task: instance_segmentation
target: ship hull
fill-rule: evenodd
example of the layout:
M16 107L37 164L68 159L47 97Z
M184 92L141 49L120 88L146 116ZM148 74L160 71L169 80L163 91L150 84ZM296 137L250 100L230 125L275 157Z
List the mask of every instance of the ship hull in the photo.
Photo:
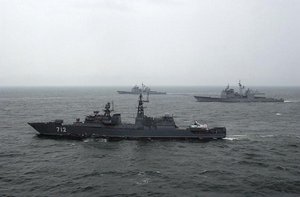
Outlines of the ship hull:
M245 98L224 98L212 97L198 96L194 96L197 101L200 102L222 102L235 103L239 103L256 102L284 102L284 100L283 99L265 98L251 98L253 99Z
M141 93L139 92L124 91L116 91L120 94L127 94L138 95ZM166 94L166 92L160 92L154 91L150 91L149 94L156 95ZM141 92L144 94L148 94L148 92Z
M222 127L217 127L207 130L199 132L194 132L188 129L168 128L151 128L147 127L139 128L133 125L119 126L115 127L115 126L110 127L108 126L95 125L77 124L72 124L68 125L58 124L54 122L49 122L47 123L27 123L31 126L39 133L39 135L52 137L69 138L75 139L94 138L117 139L140 140L145 139L180 140L187 140L189 139L202 140L221 139L226 137L226 128Z

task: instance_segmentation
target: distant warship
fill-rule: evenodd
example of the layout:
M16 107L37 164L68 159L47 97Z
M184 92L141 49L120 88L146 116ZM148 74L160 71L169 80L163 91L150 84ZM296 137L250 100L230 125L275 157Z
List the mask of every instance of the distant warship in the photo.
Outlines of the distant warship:
M239 92L235 92L234 89L230 88L229 85L221 92L221 97L217 97L199 96L194 96L197 100L199 102L284 102L284 99L269 98L265 97L265 94L260 92L249 89L249 88L245 91L244 92L245 87L239 81Z
M173 116L167 115L160 117L149 117L144 114L144 110L142 94L140 94L138 102L137 113L134 124L126 123L122 123L121 118L121 114L115 114L111 115L112 112L110 103L107 103L104 110L104 114L99 114L99 111L94 111L94 114L86 116L85 121L81 122L79 118L72 124L64 124L62 120L57 120L50 122L37 122L27 123L40 133L38 135L57 137L63 137L80 139L93 137L97 138L114 139L179 139L183 140L190 139L202 140L221 139L226 137L226 127L218 127L210 128L205 124L200 124L196 122L185 129L177 127L173 118Z
M151 89L143 84L142 85L141 89L140 87L136 85L130 90L132 91L116 91L120 94L135 94L137 95L141 93L144 94L166 94L166 92L162 92L156 91L151 90Z

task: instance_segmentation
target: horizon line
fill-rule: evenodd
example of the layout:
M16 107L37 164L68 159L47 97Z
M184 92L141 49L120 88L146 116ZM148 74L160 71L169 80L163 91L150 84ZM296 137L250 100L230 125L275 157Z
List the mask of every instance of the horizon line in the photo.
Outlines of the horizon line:
M32 88L37 87L132 87L135 85L0 85L0 88L10 88L16 87L14 88L21 87L19 88L25 87L23 88L29 87L27 88L34 87ZM147 86L150 87L224 87L228 85L150 85L152 86ZM300 85L246 85L246 87L300 87ZM232 85L228 84L233 87L237 87L239 85Z

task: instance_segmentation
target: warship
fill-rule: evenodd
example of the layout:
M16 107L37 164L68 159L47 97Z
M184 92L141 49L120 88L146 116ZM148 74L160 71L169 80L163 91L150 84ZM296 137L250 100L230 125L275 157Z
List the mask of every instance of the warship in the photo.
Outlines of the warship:
M248 88L245 92L245 86L242 85L240 80L238 84L239 88L239 92L235 92L234 89L230 88L229 85L223 90L222 91L220 97L199 96L194 96L198 102L230 102L234 103L243 102L284 102L284 99L280 98L281 99L271 98L267 98L264 93L258 92L256 89L255 91Z
M135 94L137 95L141 93L144 94L166 94L166 92L154 91L152 90L148 87L143 84L142 85L141 89L140 87L136 85L130 90L132 91L116 91L120 94Z
M36 130L40 136L80 139L89 138L119 139L137 140L141 139L182 140L202 140L221 139L226 137L226 127L216 127L210 128L205 124L199 124L197 121L193 124L186 128L178 128L175 123L173 116L167 115L160 117L149 117L144 114L143 97L141 93L139 97L136 117L135 119L135 123L122 123L121 118L121 113L111 114L113 106L109 103L105 104L104 114L99 114L99 111L94 111L94 115L87 115L82 123L78 117L75 122L71 124L64 124L62 119L49 122L29 122L28 124Z

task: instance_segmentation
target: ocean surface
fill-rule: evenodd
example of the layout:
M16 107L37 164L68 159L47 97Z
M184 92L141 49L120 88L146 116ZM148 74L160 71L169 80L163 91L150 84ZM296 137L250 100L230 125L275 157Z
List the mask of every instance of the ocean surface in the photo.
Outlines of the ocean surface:
M50 121L56 119L64 119L64 123L72 123L77 118L84 119L85 115L91 114L95 110L102 110L106 102L114 101L115 113L122 113L122 122L134 122L138 97L134 95L118 95L115 91L130 89L130 87L30 87L23 88L12 87L0 87L0 196L300 196L300 87L258 87L260 91L265 92L267 96L287 99L285 103L198 103L192 95L217 95L224 87L153 87L153 89L167 91L168 95L150 95L150 102L146 104L145 114L152 116L159 116L168 113L173 115L178 126L185 127L197 120L210 126L225 126L227 130L227 139L204 142L174 141L110 141L98 139L88 139L80 141L72 140L62 140L37 137L35 130L29 126L26 122L43 121Z

